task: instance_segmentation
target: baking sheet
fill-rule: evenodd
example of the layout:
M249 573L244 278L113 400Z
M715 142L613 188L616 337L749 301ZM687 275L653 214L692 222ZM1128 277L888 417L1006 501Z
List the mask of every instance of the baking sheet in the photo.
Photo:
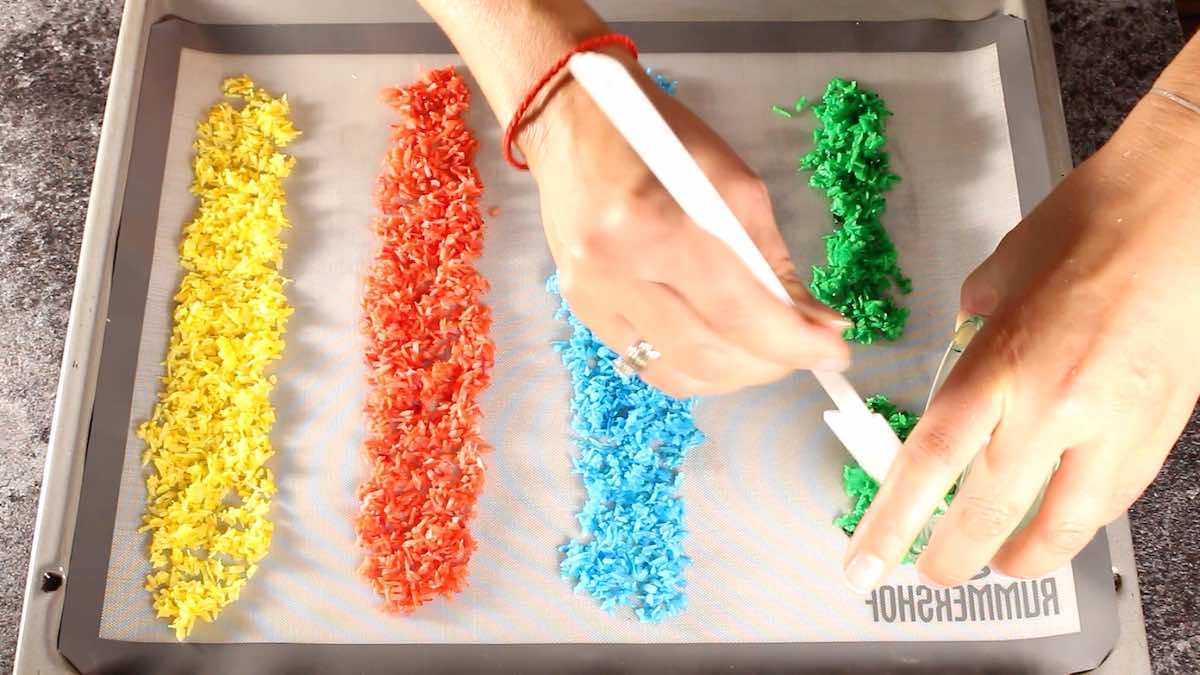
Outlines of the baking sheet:
M271 554L237 603L214 625L199 625L191 640L204 643L644 643L988 641L1079 633L1075 575L1069 566L1052 576L1059 612L1015 621L956 620L901 622L886 620L887 593L865 600L846 592L839 579L844 538L829 522L845 504L838 482L844 454L818 420L826 401L807 376L699 404L696 420L711 440L691 454L684 470L690 608L659 627L607 615L557 577L557 546L575 532L574 512L583 494L570 470L568 381L548 343L564 334L541 284L552 269L538 225L536 193L528 176L506 170L499 157L497 125L478 94L469 120L483 141L478 163L487 189L483 208L498 206L480 268L493 282L494 335L499 351L493 386L484 397L485 434L497 448L488 459L488 483L473 530L480 541L467 591L406 618L379 614L370 591L353 574L359 558L353 540L354 487L363 473L358 454L363 377L357 322L358 286L372 247L370 189L386 144L387 109L376 101L380 86L411 81L426 69L458 61L448 54L331 54L233 55L186 49L180 54L137 353L131 411L119 421L124 457L99 633L106 640L168 642L174 638L151 610L145 590L144 537L135 533L144 497L139 444L129 431L150 413L170 325L170 299L179 277L175 245L194 204L187 192L194 123L217 98L221 78L245 72L273 92L288 92L302 137L289 149L299 160L288 187L292 223L285 266L294 314L278 376L275 469L281 490L272 508L277 530ZM809 119L784 120L769 114L770 104L818 94L830 76L848 75L881 92L895 113L890 132L894 169L905 180L890 194L887 222L915 288L909 332L901 343L858 349L852 378L864 392L885 392L907 406L919 407L953 320L959 282L1017 220L1038 186L1019 188L999 48L993 44L965 51L890 53L654 53L642 60L681 81L679 96L727 138L768 183L785 237L802 267L819 260L828 223L826 204L794 171L796 158L808 148ZM893 577L893 592L910 593L916 577L908 570ZM991 576L973 584L1012 583Z

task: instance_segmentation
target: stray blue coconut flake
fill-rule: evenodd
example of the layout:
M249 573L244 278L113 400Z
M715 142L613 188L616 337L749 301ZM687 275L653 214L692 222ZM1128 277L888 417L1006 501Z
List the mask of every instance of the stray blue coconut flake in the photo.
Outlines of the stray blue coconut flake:
M624 379L610 365L616 354L604 346L562 301L556 316L570 325L571 337L554 345L572 379L572 426L578 451L573 465L585 484L587 497L577 516L583 536L560 547L562 578L574 582L575 591L590 594L606 612L629 606L641 621L655 623L681 612L686 605L684 569L691 561L683 552L683 503L678 491L681 480L679 470L688 450L703 442L704 436L695 426L693 415L694 400L675 400L636 378ZM547 291L559 296L556 274L547 281Z
M669 78L661 73L657 73L651 68L646 68L646 73L654 80L655 84L668 93L672 95L676 93L678 86L678 81Z

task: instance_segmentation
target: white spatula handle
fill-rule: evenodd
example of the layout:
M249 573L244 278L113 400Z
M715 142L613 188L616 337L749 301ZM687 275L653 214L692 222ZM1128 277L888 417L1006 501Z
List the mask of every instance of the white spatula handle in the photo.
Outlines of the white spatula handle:
M650 100L620 62L602 53L584 52L571 57L568 68L681 208L699 227L727 244L769 290L784 302L792 302L785 288L774 273L732 211Z

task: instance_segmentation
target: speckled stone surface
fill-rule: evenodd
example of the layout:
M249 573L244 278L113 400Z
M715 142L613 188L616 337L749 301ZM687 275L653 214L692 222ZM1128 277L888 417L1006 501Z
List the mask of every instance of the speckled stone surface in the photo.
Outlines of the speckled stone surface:
M0 525L0 671L11 672L30 545L62 349L119 16L120 1L0 0Z
M1108 139L1136 102L1150 87L1158 74L1182 46L1182 36L1174 0L1048 0L1066 119L1074 157L1077 163L1093 153Z
M0 0L0 525L0 671L10 672L30 541L81 234L119 16L121 0ZM1069 130L1076 161L1090 155L1105 140L1181 44L1180 31L1171 0L1049 0ZM1149 640L1156 673L1200 673L1200 512L1194 504L1200 489L1200 419L1195 418L1161 476L1132 513Z

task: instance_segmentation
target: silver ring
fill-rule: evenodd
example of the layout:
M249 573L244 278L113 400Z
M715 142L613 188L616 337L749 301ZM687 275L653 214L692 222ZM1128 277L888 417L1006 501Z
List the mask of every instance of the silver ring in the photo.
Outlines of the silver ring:
M613 361L613 367L620 376L628 378L640 373L649 363L660 358L661 354L648 342L644 340L638 340L621 355Z

